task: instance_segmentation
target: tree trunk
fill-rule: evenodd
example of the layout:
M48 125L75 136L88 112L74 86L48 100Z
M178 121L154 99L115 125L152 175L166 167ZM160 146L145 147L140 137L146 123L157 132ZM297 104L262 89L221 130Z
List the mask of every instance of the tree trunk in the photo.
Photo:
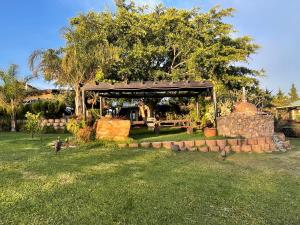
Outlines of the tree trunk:
M82 106L82 102L81 89L79 85L78 85L74 88L75 94L75 115L77 116L81 116L83 112L82 113L83 109Z
M11 132L16 132L16 117L15 112L12 112L11 117Z
M14 101L13 99L10 100L11 108L11 132L16 132L16 115Z

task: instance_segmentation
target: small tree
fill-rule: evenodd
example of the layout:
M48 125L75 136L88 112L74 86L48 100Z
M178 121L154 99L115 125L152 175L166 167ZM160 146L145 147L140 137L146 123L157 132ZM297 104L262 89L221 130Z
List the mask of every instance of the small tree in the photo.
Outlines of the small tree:
M289 104L289 100L287 96L285 94L280 88L277 93L274 97L272 103L275 107L280 107L285 106Z
M28 132L30 133L33 139L35 134L40 132L41 131L40 118L40 113L36 114L33 114L29 112L27 112L25 116L27 120L26 121L25 127Z
M11 131L15 132L16 130L17 112L20 108L22 105L22 103L25 98L27 93L26 86L26 79L22 80L17 77L17 65L12 64L7 71L1 71L0 69L0 107L4 109L11 118Z
M299 97L297 89L295 84L293 83L289 93L288 94L291 102L295 102L295 101L299 100Z

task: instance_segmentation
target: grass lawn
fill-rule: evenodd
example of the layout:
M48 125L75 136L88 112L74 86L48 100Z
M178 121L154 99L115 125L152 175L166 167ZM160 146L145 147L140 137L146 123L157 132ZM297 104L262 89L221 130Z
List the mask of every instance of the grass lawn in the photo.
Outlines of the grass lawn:
M192 134L187 134L186 129L176 128L161 128L160 133L156 135L153 131L146 129L148 128L138 128L140 129L135 129L131 130L130 135L130 136L134 141L139 143L144 142L168 141L178 141L189 140L202 139L206 139L202 131L197 130ZM210 138L208 139L223 139L223 137L219 136Z
M118 150L112 147L106 147L98 143L89 144L75 149L65 150L56 155L46 144L50 141L55 139L57 135L47 135L42 144L38 138L31 140L28 134L0 133L0 225L15 224L156 224L210 224L214 225L223 224L275 224L300 225L300 139L293 139L292 144L297 146L295 150L282 154L233 154L225 161L220 160L217 153L204 153L190 152L178 153L162 150Z

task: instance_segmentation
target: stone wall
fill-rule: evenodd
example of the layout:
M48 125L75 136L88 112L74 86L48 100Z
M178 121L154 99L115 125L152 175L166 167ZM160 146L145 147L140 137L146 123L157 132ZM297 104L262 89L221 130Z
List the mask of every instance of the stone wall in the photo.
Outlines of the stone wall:
M41 124L43 127L48 126L48 127L53 126L54 129L57 130L64 130L68 121L68 119L63 118L61 119L45 119L41 120Z
M161 149L161 148L179 151L188 151L211 152L220 152L222 151L240 153L240 152L257 153L268 153L280 151L284 151L281 149L278 149L278 146L274 142L272 137L258 137L260 138L237 139L230 139L208 140L200 140L178 141L150 142L135 143L125 144L127 143L118 144L119 148L148 148ZM283 134L277 134L277 136L283 146L285 152L291 148L290 143Z
M52 127L56 130L64 130L68 121L68 119L66 118L62 118L60 119L43 119L40 121L42 126L44 127L49 126L47 127ZM10 122L9 120L5 121L4 120L0 120L0 131L9 131L10 129ZM26 120L17 120L17 125L18 129L19 129L23 130L26 122Z
M229 137L257 138L258 137L269 137L273 136L274 132L274 117L271 115L264 115L258 114L250 115L246 113L240 113L236 112L229 115L229 116L217 118L217 123L218 135Z

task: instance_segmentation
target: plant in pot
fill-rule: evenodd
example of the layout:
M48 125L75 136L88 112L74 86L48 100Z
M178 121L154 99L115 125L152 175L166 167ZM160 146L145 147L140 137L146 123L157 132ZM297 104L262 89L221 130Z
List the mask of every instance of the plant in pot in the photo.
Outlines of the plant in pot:
M206 108L206 112L203 117L202 120L203 128L204 126L203 130L205 137L213 137L217 136L217 129L215 127L215 110L213 104L209 104Z

